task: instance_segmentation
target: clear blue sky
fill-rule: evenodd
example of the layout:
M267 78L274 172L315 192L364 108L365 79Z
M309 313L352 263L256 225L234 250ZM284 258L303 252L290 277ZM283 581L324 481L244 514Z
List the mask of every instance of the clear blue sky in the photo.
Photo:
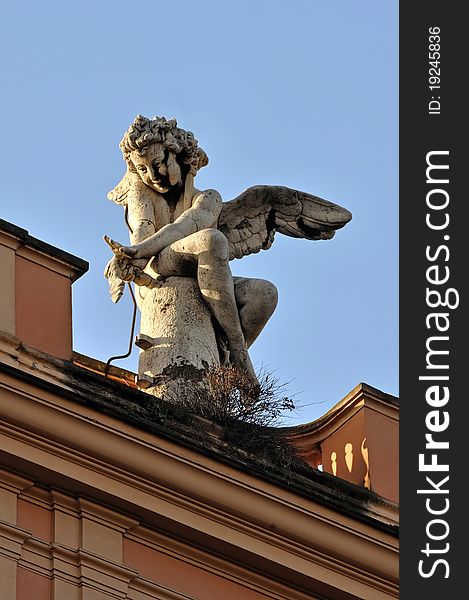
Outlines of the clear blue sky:
M193 131L211 161L197 176L197 188L217 188L226 201L255 184L279 184L307 191L343 205L353 213L353 220L330 241L307 242L277 235L271 250L231 263L235 275L267 278L279 287L279 307L250 352L255 366L272 369L303 408L291 423L307 422L323 414L361 381L395 395L398 391L398 0L270 1L120 1L25 0L2 2L0 46L2 89L0 100L2 120L0 217L28 230L34 236L89 261L90 271L73 285L74 350L104 361L127 350L131 317L130 298L113 306L102 271L111 254L101 238L105 233L122 242L128 240L122 209L105 198L124 173L124 164L118 144L135 115L176 117L180 126ZM138 354L136 347L130 359L115 364L136 371Z

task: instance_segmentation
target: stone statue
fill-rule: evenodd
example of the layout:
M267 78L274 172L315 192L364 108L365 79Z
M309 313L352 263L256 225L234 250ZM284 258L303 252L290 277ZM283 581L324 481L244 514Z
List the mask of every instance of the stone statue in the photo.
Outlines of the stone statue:
M107 197L123 207L132 245L124 246L104 236L114 253L104 272L110 283L112 300L118 302L126 281L133 281L141 314L140 333L136 342L140 347L138 384L153 393L164 396L167 391L177 392L178 386L188 379L201 379L205 369L215 365L231 364L255 383L257 379L248 351L276 308L277 292L273 283L260 279L232 277L229 261L271 247L276 231L292 237L314 240L329 239L351 219L351 213L342 207L307 193L280 186L257 186L249 188L233 200L224 203L216 189L198 190L193 186L197 170L208 164L208 158L191 132L178 127L175 119L168 120L163 117L148 118L138 115L119 144L128 167L124 177Z

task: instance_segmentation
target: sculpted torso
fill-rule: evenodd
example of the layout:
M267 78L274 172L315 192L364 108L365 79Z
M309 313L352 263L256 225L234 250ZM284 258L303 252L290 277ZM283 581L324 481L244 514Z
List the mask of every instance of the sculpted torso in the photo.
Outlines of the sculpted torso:
M136 172L133 179L127 203L129 223L133 232L132 237L138 242L178 219L189 206L184 206L184 176L174 153L165 149L163 145L158 143L149 147L143 155L136 151L131 152L130 157L135 167ZM207 220L210 227L216 227L219 212L217 198L209 206L201 191L193 188L189 196L190 206L194 212L206 210L210 215ZM144 221L148 221L146 228Z

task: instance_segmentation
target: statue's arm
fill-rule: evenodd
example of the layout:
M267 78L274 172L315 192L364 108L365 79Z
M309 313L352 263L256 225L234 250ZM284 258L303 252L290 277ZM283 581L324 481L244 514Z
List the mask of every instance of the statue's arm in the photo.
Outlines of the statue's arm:
M217 222L222 206L222 200L220 194L215 190L210 189L198 194L193 202L192 206L183 213L172 223L166 225L148 238L128 249L124 251L135 258L149 258L156 255L169 245L203 229L214 227Z
M130 230L130 239L132 244L136 244L152 236L156 231L153 203L151 196L152 192L141 185L134 185L128 196L126 204L126 220Z

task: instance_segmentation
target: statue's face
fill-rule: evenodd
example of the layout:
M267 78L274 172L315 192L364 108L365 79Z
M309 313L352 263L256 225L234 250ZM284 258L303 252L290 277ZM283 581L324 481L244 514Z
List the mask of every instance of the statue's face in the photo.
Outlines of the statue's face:
M142 180L147 186L160 193L164 193L169 192L170 188L181 184L181 170L176 159L176 155L161 144L156 143L147 148L144 154L140 155L138 151L132 151L130 155L131 160L135 167L137 172Z

